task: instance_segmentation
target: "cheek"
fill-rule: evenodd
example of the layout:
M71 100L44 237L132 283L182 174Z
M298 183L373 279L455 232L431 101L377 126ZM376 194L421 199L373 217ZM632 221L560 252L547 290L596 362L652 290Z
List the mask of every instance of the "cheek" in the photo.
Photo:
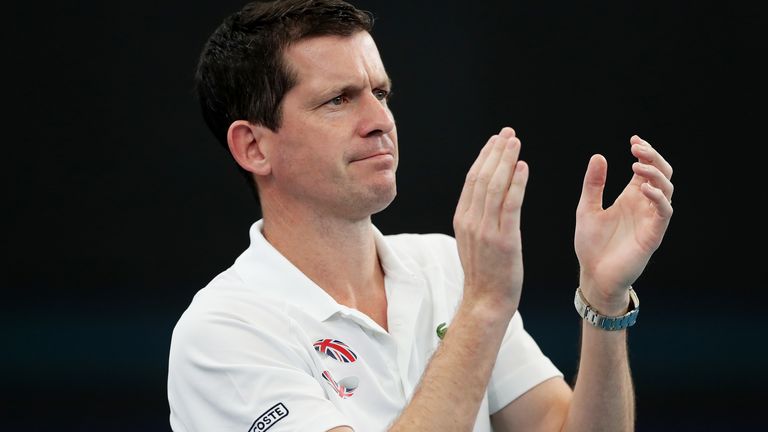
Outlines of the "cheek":
M294 149L290 152L285 153L281 161L281 172L284 181L296 184L306 184L314 187L318 187L327 182L331 178L341 177L343 169L339 160L332 157L332 152L328 149L306 146L306 145Z
M272 169L275 177L278 181L287 183L294 182L298 173L302 172L302 168L306 163L302 160L306 158L302 153L300 146L296 145L296 141L290 140L283 140L278 144L279 150L274 153L272 160Z
M392 143L395 153L396 157L399 157L399 149L397 133L396 129L392 129L394 130L388 134Z

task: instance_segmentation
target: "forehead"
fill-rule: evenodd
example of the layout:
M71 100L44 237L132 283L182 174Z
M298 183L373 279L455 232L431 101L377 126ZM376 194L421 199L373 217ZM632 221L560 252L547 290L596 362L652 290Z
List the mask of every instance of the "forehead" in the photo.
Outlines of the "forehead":
M303 39L289 46L285 52L285 59L291 69L297 74L298 82L297 86L308 87L321 87L337 84L353 84L374 83L379 86L381 81L388 81L387 75L374 40L368 32L362 31L348 37L338 36L322 36Z

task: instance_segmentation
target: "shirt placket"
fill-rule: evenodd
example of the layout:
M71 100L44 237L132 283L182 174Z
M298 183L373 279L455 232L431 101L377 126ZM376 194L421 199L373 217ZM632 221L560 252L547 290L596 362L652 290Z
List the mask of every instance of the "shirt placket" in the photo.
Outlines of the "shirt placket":
M389 337L395 342L396 351L397 370L407 397L411 395L418 381L411 378L410 373L415 361L414 357L415 353L414 347L417 322L422 307L424 287L422 280L413 274L397 279L393 278L387 281L390 285L389 294L388 320L389 326Z

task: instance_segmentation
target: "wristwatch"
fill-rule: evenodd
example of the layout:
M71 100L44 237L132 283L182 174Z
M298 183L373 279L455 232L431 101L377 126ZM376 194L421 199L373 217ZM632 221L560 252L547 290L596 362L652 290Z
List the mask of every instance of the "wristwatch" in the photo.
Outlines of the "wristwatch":
M610 331L621 330L631 326L635 324L639 310L639 299L632 287L629 288L630 302L631 310L625 314L620 316L610 316L602 315L588 303L579 287L576 291L574 302L575 307L580 316L592 325L601 329Z

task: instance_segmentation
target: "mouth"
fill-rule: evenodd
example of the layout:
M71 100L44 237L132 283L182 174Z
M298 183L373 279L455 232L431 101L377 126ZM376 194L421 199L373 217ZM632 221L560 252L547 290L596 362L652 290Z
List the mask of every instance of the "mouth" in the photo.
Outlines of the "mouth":
M394 159L394 155L391 152L385 151L378 152L354 159L352 162L369 161L385 160L390 159Z

